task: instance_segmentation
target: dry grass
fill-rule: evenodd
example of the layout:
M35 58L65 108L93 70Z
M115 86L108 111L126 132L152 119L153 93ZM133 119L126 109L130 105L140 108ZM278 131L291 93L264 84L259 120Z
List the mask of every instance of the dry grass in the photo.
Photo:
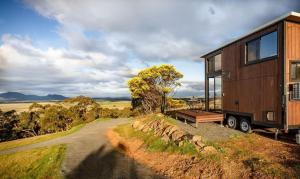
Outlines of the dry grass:
M101 107L105 108L116 109L123 109L127 107L131 107L131 101L114 101L116 102L108 101L97 101L101 106Z
M5 112L12 110L16 110L18 114L19 113L25 111L27 111L30 105L32 105L32 103L1 103L0 105L0 109ZM39 104L44 105L49 104L51 105L57 103L55 102L39 102Z
M34 104L32 103L1 103L0 105L0 109L5 112L12 110L16 110L17 112L18 113L23 112L28 110L30 105ZM129 101L113 101L115 102L109 101L97 101L103 108L107 108L114 109L112 108L118 109L122 109L127 107L131 107L131 102ZM61 104L65 106L66 108L69 105L61 102L39 102L37 103L42 105L51 104L49 105L57 104Z
M38 178L45 179L43 178L52 179L63 178L60 171L61 165L63 160L66 147L65 145L58 145L54 146L45 148L41 148L15 153L14 154L0 155L0 178L6 179L11 178L17 179L20 178Z

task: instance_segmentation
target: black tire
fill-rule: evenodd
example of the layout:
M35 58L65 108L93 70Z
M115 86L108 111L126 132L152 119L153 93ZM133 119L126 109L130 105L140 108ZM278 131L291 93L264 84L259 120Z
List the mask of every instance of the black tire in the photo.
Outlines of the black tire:
M243 132L247 133L251 133L252 131L252 129L250 121L248 119L242 118L240 121L240 130Z
M237 125L237 118L233 116L229 116L227 119L227 124L229 128L236 129Z

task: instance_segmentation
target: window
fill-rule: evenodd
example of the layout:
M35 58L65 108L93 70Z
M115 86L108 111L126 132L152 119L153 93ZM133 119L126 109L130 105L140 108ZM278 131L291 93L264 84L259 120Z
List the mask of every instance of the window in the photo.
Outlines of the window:
M208 58L208 72L211 73L221 70L221 54L218 54L218 55Z
M262 60L267 58L272 57L277 55L277 30L266 35L260 37L256 39L250 41L246 43L246 63L255 61Z
M290 69L291 82L292 81L300 81L300 61L298 62L291 62Z
M254 61L258 59L259 59L259 39L255 39L257 40L254 40L250 42L247 43L247 58L248 62Z
M260 57L261 59L269 57L276 56L277 54L277 31L276 31L261 37L260 52Z

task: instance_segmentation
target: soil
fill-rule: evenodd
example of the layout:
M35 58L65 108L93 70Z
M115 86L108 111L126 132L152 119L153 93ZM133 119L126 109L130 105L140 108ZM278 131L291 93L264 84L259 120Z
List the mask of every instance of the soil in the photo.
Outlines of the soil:
M186 155L174 154L163 152L148 152L144 147L143 142L137 139L125 139L121 137L115 132L112 130L107 131L107 137L115 148L129 156L135 160L149 167L159 175L161 175L172 178L204 178L213 177L217 178L223 175L223 172L218 165L211 162L198 159L198 158Z
M237 138L224 142L217 143L220 150L225 152L219 152L219 155L205 155L201 157L196 157L178 154L161 152L151 152L147 151L142 141L137 139L127 139L120 137L117 133L110 129L107 134L108 139L117 150L127 155L142 164L149 167L159 175L174 178L257 178L282 178L299 177L300 173L300 147L299 145L287 143L282 141L278 141L256 134L245 135L246 137Z

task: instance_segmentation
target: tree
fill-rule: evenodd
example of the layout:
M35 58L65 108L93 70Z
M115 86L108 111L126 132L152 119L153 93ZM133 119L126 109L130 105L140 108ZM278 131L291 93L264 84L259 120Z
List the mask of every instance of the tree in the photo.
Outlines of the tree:
M128 85L130 90L133 101L133 104L137 105L132 107L140 106L146 112L153 112L160 104L161 112L164 113L167 105L166 99L169 94L174 91L175 88L181 85L181 83L177 81L184 76L179 72L178 72L174 66L164 64L164 65L147 68L139 72L138 75L129 80Z

